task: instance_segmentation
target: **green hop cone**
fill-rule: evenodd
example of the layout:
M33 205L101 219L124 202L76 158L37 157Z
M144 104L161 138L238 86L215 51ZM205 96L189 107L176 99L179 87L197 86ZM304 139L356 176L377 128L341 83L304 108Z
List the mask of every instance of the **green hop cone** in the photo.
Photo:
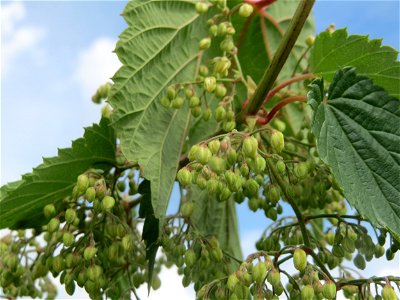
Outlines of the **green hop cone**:
M185 167L181 169L180 169L177 174L177 178L180 183L184 186L188 186L191 183L192 179L192 174L189 170L189 169Z
M197 2L195 6L196 12L200 14L202 14L206 12L207 12L208 8L208 7L207 3L203 2Z
M170 107L171 103L171 102L168 97L164 97L162 98L161 98L160 102L163 107L168 108Z
M324 297L328 299L334 299L336 296L336 286L334 282L328 282L323 286L323 290L322 292Z
M213 140L208 143L208 147L210 150L212 154L215 154L219 151L220 147L220 142L217 138L216 140Z
M84 253L83 255L85 260L89 261L89 260L93 259L93 258L96 254L98 249L93 246L89 246L84 249Z
M177 109L181 108L184 102L184 98L182 97L177 97L171 101L171 104L172 108Z
M43 210L44 216L47 218L45 219L49 219L55 216L57 212L56 213L56 209L54 205L53 204L49 204L45 206Z
M224 120L226 116L226 111L224 107L222 106L218 106L215 111L214 113L214 117L217 122L220 122Z
M332 248L332 254L337 257L340 258L344 257L344 250L342 246L338 245L334 245Z
M217 180L213 178L212 178L207 181L207 186L206 184L207 191L209 195L213 195L217 193L219 184Z
M189 161L191 161L191 162L196 160L196 154L200 147L199 145L194 145L194 147L193 145L189 151L188 156Z
M307 256L306 252L302 249L301 248L297 248L294 252L293 256L294 266L295 268L301 272L304 271L307 265Z
M271 270L268 275L267 277L267 281L274 287L278 287L277 286L282 283L281 282L280 272L276 270Z
M124 236L121 241L122 246L125 251L129 251L132 250L133 246L133 244L134 240L132 235L128 234Z
M231 148L230 147L227 151L227 161L230 165L234 165L236 162L237 157L237 153L235 149Z
M342 241L341 244L345 252L353 253L355 250L355 242L350 237L346 236Z
M214 73L219 74L224 74L228 71L231 66L231 62L228 58L224 56L225 57L219 57L214 59ZM225 95L226 93L226 89L222 84L222 86L225 90ZM217 94L217 97L222 97L226 95L218 96Z
M357 254L353 260L354 265L358 268L362 270L364 270L366 266L366 263L364 258L361 254Z
M73 246L74 240L74 235L70 232L64 232L63 235L63 244L67 247L71 246L72 244Z
M184 261L186 265L186 266L191 267L194 265L197 259L195 252L191 249L189 249L189 250L185 252L184 257Z
M253 6L251 4L245 3L241 5L239 9L239 15L242 17L246 18L250 16L253 12Z
M188 218L192 215L193 211L193 205L194 207L193 201L188 201L184 203L183 203L180 209L182 216Z
M219 196L218 199L221 202L223 202L228 200L232 194L232 193L228 187L224 187L221 191L218 196Z
M225 23L221 23L218 25L218 29L217 33L219 36L223 36L225 35L227 31L227 27Z
M208 77L207 76L204 80L204 88L207 92L211 93L215 90L217 85L216 80L216 78L212 76Z
M271 145L274 150L278 153L279 153L283 150L284 146L284 137L282 133L283 132L277 131L273 131L272 135L271 136Z
M65 267L65 263L64 259L60 254L52 259L52 268L57 274L61 272Z
M304 300L312 300L314 297L314 290L312 286L311 285L308 285L304 286L301 292L301 299Z
M234 291L237 284L238 284L239 280L236 274L234 273L230 275L229 275L226 286L227 286L228 289L232 292Z
M77 185L76 183L77 189L77 194L80 195L84 194L89 186L89 179L87 175L83 174L82 174L78 176L77 181Z
M265 262L259 261L252 269L252 275L253 279L256 283L261 284L263 281L266 275L267 269Z
M257 154L258 147L258 143L257 139L251 136L249 136L243 140L243 147L242 145L243 154L247 157L251 158L255 158Z
M202 110L200 106L195 107L191 108L191 115L196 118L200 116L202 112Z
M394 290L389 284L385 285L382 291L382 296L383 300L394 300L398 299Z
M220 157L216 156L212 156L209 161L208 164L211 170L216 173L219 174L220 174L226 170L226 161Z
M300 162L294 166L294 173L297 178L302 179L303 179L308 175L309 171L309 167L307 162Z
M202 65L201 65L199 69L199 74L202 76L207 76L209 72L209 71L207 67L208 66Z
M267 198L273 205L277 204L280 198L280 190L279 186L278 186L274 184L270 184L268 187L267 192Z
M101 203L101 207L104 212L106 212L111 211L115 204L115 199L113 197L109 196L105 196L102 201Z
M89 202L93 202L96 197L96 191L94 187L90 187L86 190L85 195L85 199Z
M75 209L71 208L70 208L66 210L65 215L65 219L67 223L72 224L75 220L77 217Z
M376 258L382 257L385 253L385 248L382 246L378 244L375 246L375 250L374 254Z
M233 40L231 36L226 36L224 40L220 43L220 49L223 51L230 52L234 49L235 45ZM225 74L226 75L228 71L226 71Z
M230 132L234 129L236 128L236 122L234 121L226 121L225 123L224 121L222 128L224 131L225 132Z
M202 113L202 117L204 121L208 121L211 117L211 115L212 113L210 108L205 108L207 109L204 109Z
M103 273L102 267L98 265L92 265L87 268L87 275L88 279L94 282L98 280L99 280L99 278Z

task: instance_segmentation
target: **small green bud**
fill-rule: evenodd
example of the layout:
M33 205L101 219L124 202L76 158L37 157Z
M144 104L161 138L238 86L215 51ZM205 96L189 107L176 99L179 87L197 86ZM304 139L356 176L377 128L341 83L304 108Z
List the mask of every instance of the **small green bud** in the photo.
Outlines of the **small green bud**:
M66 210L65 215L65 219L67 223L72 224L77 217L75 209L71 208L70 208Z
M207 3L203 2L197 2L195 6L196 12L200 14L207 12L208 8L208 7Z
M60 224L60 222L58 218L52 218L49 222L47 226L47 229L49 233L53 233L57 231L58 231Z
M87 175L83 174L82 174L78 176L77 181L77 191L78 195L81 195L86 192L86 191L89 186L89 179Z
M197 259L195 252L191 249L189 249L189 250L185 252L184 257L184 261L186 265L186 266L191 267L194 265Z
M267 268L266 264L264 262L260 261L252 268L252 275L253 279L256 283L260 284L264 281L265 275L266 277Z
M190 162L191 160L191 162L196 160L196 155L199 150L200 146L196 144L197 145L192 146L190 150L189 149L188 158Z
M160 102L163 107L168 108L171 106L171 102L168 97L165 97L161 98Z
M280 189L277 185L273 184L271 184L268 186L267 195L267 199L274 205L279 201L280 197Z
M87 275L88 279L94 282L98 280L99 280L99 278L103 273L102 267L98 265L92 265L88 267L87 271Z
M195 96L192 96L190 99L189 103L189 107L192 108L196 107L200 105L200 101L199 97Z
M250 170L247 164L245 163L243 163L240 167L240 172L243 177L247 177L249 174Z
M239 281L239 280L236 274L234 273L232 274L228 277L227 284L226 284L228 289L232 292L233 292L235 288Z
M169 86L167 89L167 96L169 100L171 100L175 99L176 95L176 90L174 86Z
M130 251L133 247L133 243L134 241L132 235L128 234L124 236L121 241L122 246L125 251Z
M208 77L207 76L204 80L204 88L207 92L212 93L215 89L217 85L216 80L216 78L212 76Z
M239 15L246 18L250 16L253 12L253 6L251 4L245 3L241 5L239 9Z
M212 171L218 174L220 174L226 170L226 161L223 159L217 156L212 156L208 163L208 164Z
M218 26L218 32L217 32L219 36L221 36L225 35L227 31L227 27L225 23L220 23Z
M357 254L353 260L354 265L358 268L362 270L364 270L366 266L366 263L364 258L361 254Z
M308 47L310 47L314 44L315 38L315 36L311 35L307 36L307 37L305 41Z
M301 299L304 300L312 300L314 297L314 290L311 285L307 285L305 286L304 286L301 292Z
M284 146L284 137L282 133L283 132L278 131L274 131L271 136L271 145L274 150L278 153L279 153L283 150Z
M184 203L183 203L180 209L182 216L187 218L191 216L193 212L193 205L194 207L193 201L188 201Z
M205 108L207 109L204 109L202 113L202 117L204 121L208 121L211 117L211 109L209 108Z
M191 112L192 116L196 118L200 116L202 112L201 108L202 107L199 106L191 108Z
M277 285L281 284L281 280L279 271L275 270L271 270L268 275L267 277L267 281L274 287L279 286Z
M237 157L237 153L235 149L233 148L229 148L227 152L227 160L230 165L234 165L236 162Z
M214 24L215 25L211 25L209 29L209 34L214 37L217 36L218 32L218 26ZM208 75L206 74L204 75L202 76L204 76ZM199 73L201 74L200 71Z
M210 150L212 154L216 154L219 151L220 147L220 141L218 139L214 139L216 140L213 140L208 143L208 147Z
M61 272L65 267L65 264L64 259L60 254L52 259L52 268L57 274Z
M226 36L224 40L220 43L220 48L222 51L231 52L235 47L233 40L231 36ZM224 72L226 73L222 73L222 74L226 74L227 71Z
M49 219L55 216L56 214L56 209L54 205L53 204L49 204L45 206L43 212L44 212L44 216L48 219Z
M266 162L264 158L262 156L258 155L257 156L254 162L255 172L258 174L260 174L265 170L266 166Z
M211 179L207 181L207 186L206 186L208 194L213 195L217 193L218 187L218 181L215 179L211 178Z
M63 244L67 247L71 246L74 242L74 235L70 232L64 232L63 235Z
M177 109L181 108L184 102L184 98L180 97L177 97L171 101L171 104L172 108Z
M227 201L230 197L231 197L232 193L228 187L224 187L218 196L219 196L218 200L221 202Z
M202 50L208 49L211 45L211 38L207 37L208 38L203 38L199 43L199 49Z
M222 84L218 84L214 92L216 96L216 97L221 98L225 96L227 92L227 91L226 87Z
M332 248L332 254L337 257L340 258L344 257L344 250L342 246L338 245L334 245Z
M276 163L276 167L279 173L281 174L285 173L286 169L286 166L284 162L280 160Z
M374 254L376 258L382 257L385 253L385 248L382 246L378 244L375 246L375 250Z
M102 209L104 212L111 211L115 204L115 199L113 197L109 196L105 196L102 201L101 204Z
M382 296L383 300L394 300L398 299L393 288L390 285L386 284L383 289L382 292Z
M259 184L253 179L251 178L247 180L244 185L244 189L245 195L249 197L249 198L253 197L257 197L258 196L259 188Z
M306 252L302 249L301 248L297 248L294 252L293 256L294 266L295 268L301 272L304 271L307 265L307 256Z
M209 161L212 155L211 151L207 148L209 147L201 146L200 146L196 152L196 159L199 163L204 165L205 164Z
M223 75L227 73L227 72L231 66L231 60L224 56L222 57L218 57L213 60L214 64L214 73ZM226 93L226 88L222 85L223 88L225 88L225 92L224 95L221 96L217 95L217 91L216 93L217 97L218 97L222 98ZM223 91L219 91L219 92L221 95ZM223 43L222 41L221 45Z
M226 116L226 111L224 107L220 106L218 106L215 111L214 115L214 119L215 118L217 122L220 122L224 120Z
M207 76L208 75L209 71L207 67L208 66L202 65L201 65L199 69L199 74L203 76Z
M353 253L355 250L355 242L350 237L346 236L342 241L341 244L345 252Z
M185 168L180 169L177 174L177 178L180 183L184 186L186 186L190 184L192 180L192 175L190 171L185 167Z
M294 173L297 178L302 179L303 179L308 175L309 171L309 166L307 162L300 162L294 166Z
M323 290L322 292L324 297L328 299L334 299L336 296L336 286L334 282L328 282L323 286Z
M234 121L226 121L228 122L224 122L223 127L224 132L230 132L234 129L236 128L236 122Z
M255 158L257 153L258 147L258 143L257 139L252 136L249 136L243 140L243 144L242 149L245 156L251 158Z
M86 190L85 195L85 199L89 202L93 202L96 196L96 191L94 187L90 187Z
M84 255L83 255L85 260L89 261L90 260L95 256L97 252L97 248L96 248L93 246L89 246L87 247L86 247L84 251Z

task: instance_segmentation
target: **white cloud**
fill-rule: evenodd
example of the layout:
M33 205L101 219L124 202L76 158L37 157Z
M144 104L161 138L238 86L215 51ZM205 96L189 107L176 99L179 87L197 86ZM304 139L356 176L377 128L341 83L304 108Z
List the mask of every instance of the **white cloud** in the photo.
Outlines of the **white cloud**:
M22 54L37 55L38 50L37 46L44 36L45 32L43 29L32 25L23 25L19 24L25 19L26 13L25 6L20 2L16 2L1 6L1 28L1 70L3 74L9 69L11 64L16 58Z
M75 74L75 79L79 84L82 90L82 93L85 99L93 95L97 88L102 84L110 80L110 79L121 65L115 53L111 52L114 50L116 42L109 38L103 37L95 40L90 46L90 47L80 52L78 59L77 68Z

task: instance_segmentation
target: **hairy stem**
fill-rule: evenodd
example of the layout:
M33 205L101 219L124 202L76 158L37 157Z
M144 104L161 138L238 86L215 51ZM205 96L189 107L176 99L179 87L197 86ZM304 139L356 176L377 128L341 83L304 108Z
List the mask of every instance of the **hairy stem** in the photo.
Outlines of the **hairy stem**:
M279 46L268 68L264 74L253 96L245 110L243 115L250 114L255 114L263 104L264 99L274 83L281 70L294 46L295 43L311 10L315 1L316 0L302 0L300 3L289 25L289 27L285 33Z

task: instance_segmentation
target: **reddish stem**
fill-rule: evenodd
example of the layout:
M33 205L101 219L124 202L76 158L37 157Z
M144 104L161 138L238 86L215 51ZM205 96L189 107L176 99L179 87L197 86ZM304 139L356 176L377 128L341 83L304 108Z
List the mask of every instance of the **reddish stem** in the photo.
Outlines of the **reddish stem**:
M306 73L308 74L304 74L293 77L281 83L274 88L270 90L266 97L264 101L264 105L265 104L275 95L281 90L287 86L295 82L304 81L302 80L310 79L315 77L315 75L311 73Z
M304 102L308 99L307 98L306 96L292 96L284 99L274 106L271 110L266 117L262 117L258 116L257 119L257 123L261 125L264 125L270 122L280 109L287 105L287 104L295 102Z

